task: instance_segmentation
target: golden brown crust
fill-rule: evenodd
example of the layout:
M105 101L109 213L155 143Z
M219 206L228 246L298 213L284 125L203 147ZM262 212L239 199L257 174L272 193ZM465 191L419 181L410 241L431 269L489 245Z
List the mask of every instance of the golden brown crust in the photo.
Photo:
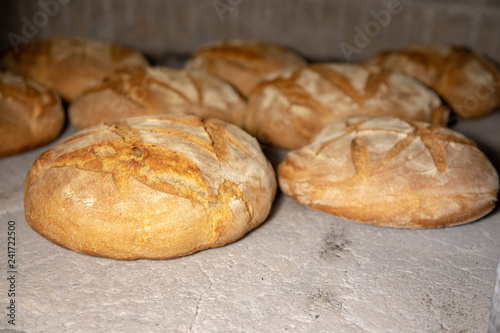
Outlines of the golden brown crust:
M298 150L290 152L278 168L278 177L281 190L295 200L311 208L337 216L372 225L407 228L430 228L461 224L473 221L483 216L494 208L498 192L498 176L495 169L474 143L457 132L441 127L433 127L426 123L405 121L397 118L360 116L334 122L326 127L311 144Z
M0 72L0 157L7 156L30 150L47 143L54 139L60 132L64 124L65 117L60 98L57 94L33 82L24 79L9 72Z
M464 47L447 45L423 45L405 49L382 52L367 62L390 69L404 72L415 77L434 89L441 95L462 118L477 118L500 106L500 72L496 66L484 57Z
M128 65L148 66L147 60L139 53L121 45L87 39L54 37L50 39L32 42L24 45L16 52L12 50L4 55L0 60L0 67L39 83L60 93L63 98L69 101L73 100L91 84L120 67Z
M442 103L438 95L413 78L404 74L381 69L377 67L346 64L315 64L307 66L302 66L273 73L256 87L249 97L248 106L244 127L253 135L274 145L289 149L295 149L308 144L325 125L337 119L357 114L399 116L410 119L427 121L439 125L445 124L448 118L449 111Z
M55 243L77 252L98 256L129 260L140 258L155 259L172 258L235 241L262 222L269 212L276 190L276 183L274 171L262 153L256 140L237 127L215 119L202 120L196 117L146 116L127 119L112 125L102 125L76 134L42 155L33 165L25 180L25 213L28 224L41 235Z
M252 90L264 76L278 69L305 64L305 61L299 56L279 45L251 40L230 40L213 43L205 46L195 51L186 65L187 70L202 70L226 80L235 86L244 96L248 96Z
M129 66L118 70L100 81L80 95L69 107L69 121L78 128L85 128L102 123L110 123L129 117L142 115L164 113L191 114L206 118L217 118L234 124L238 126L242 125L246 105L244 100L232 86L226 82L204 72L194 71L190 72L162 67L143 67Z

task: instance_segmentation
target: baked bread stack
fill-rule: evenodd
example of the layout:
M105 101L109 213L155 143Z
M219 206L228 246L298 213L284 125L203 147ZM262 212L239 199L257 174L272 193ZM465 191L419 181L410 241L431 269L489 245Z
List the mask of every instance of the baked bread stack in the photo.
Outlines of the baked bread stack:
M455 111L463 119L480 117L500 106L500 72L497 65L483 56L463 47L447 45L420 45L404 49L381 52L367 62L388 69L404 72L415 77L432 88L442 96Z
M72 124L81 129L103 123L115 122L128 117L151 114L165 113L174 114L192 114L205 118L217 118L241 126L243 121L246 103L233 86L225 81L204 72L172 69L165 67L147 67L129 66L118 70L82 93L69 107L69 119Z
M65 120L65 116L60 97L58 94L36 83L13 74L9 72L0 72L0 157L8 156L36 148L49 142L58 136L63 127Z
M403 228L431 228L461 224L473 221L485 215L494 208L498 193L499 181L495 168L473 142L457 132L443 127L432 127L427 123L416 121L408 121L392 117L357 116L333 122L323 129L310 145L289 153L278 169L279 184L282 191L304 205L333 215L373 225Z
M276 146L288 149L297 149L309 143L328 123L351 115L360 114L403 117L409 119L431 122L437 125L446 124L450 112L442 103L438 95L415 79L402 73L386 70L373 66L336 63L338 64L315 64L286 69L270 75L255 88L249 96L248 109L245 120L245 128L253 135Z
M10 50L0 57L0 67L27 78L56 91L67 101L72 101L94 82L111 73L118 68L130 65L147 66L148 62L142 54L119 44L80 38L73 38L55 37L49 39L36 41L20 46L18 51Z
M270 210L276 189L275 174L256 140L238 127L215 119L202 120L193 116L144 116L127 119L111 125L100 125L77 133L41 155L34 163L25 180L25 208L26 220L33 229L52 242L77 252L97 256L128 260L140 258L155 259L172 258L235 241L264 221Z
M226 80L235 86L244 96L248 96L257 84L268 74L274 71L288 67L302 65L306 62L298 55L280 45L253 40L227 40L212 43L204 46L195 51L186 65L186 69L191 70L198 70L205 71Z

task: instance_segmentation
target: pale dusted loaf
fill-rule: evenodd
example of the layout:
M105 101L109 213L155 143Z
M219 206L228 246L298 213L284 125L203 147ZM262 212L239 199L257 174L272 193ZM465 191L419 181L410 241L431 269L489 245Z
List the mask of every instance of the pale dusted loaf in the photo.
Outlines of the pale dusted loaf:
M244 96L248 96L253 89L264 76L272 72L283 68L305 64L305 60L290 50L280 45L254 40L225 40L211 43L204 46L195 51L191 58L186 65L187 70L202 70L226 80L235 86Z
M477 118L500 106L500 72L495 64L483 56L463 47L437 44L439 45L419 45L399 50L384 51L371 59L367 63L381 66L388 69L404 72L417 78L437 91L451 106L461 118Z
M448 119L449 111L442 103L438 95L413 78L404 74L381 69L377 67L352 64L332 63L330 64L316 64L279 71L272 74L258 85L249 97L247 113L244 126L251 134L276 146L288 149L296 149L308 144L323 127L332 121L357 114L404 117L409 119L427 121L444 125Z
M431 127L428 123L407 121L390 117L357 116L334 122L327 126L310 145L289 153L278 169L279 184L282 191L300 203L323 212L372 225L406 228L430 228L461 224L476 220L492 210L497 199L498 189L498 174L485 155L478 149L474 143L459 133L443 127Z
M147 66L148 62L142 54L119 44L79 38L54 37L46 40L36 41L20 46L18 51L11 50L0 58L0 67L30 79L59 92L64 99L71 101L87 88L95 81L100 79L120 67L130 65Z
M90 255L128 260L140 258L153 259L172 258L235 241L260 224L268 215L276 190L276 181L273 169L263 154L257 141L240 128L216 119L202 120L198 117L158 115L129 118L111 125L100 125L77 133L40 156L34 163L25 179L25 213L28 224L39 234L53 242L74 251Z
M60 96L54 92L33 82L8 72L0 72L0 157L11 155L29 150L45 144L56 138L62 129L65 121L65 117Z
M69 119L72 124L81 129L103 123L114 122L132 116L163 113L191 114L206 118L217 118L241 126L243 121L246 103L233 86L226 82L205 72L195 71L190 72L164 67L146 67L130 66L118 70L84 92L69 107Z

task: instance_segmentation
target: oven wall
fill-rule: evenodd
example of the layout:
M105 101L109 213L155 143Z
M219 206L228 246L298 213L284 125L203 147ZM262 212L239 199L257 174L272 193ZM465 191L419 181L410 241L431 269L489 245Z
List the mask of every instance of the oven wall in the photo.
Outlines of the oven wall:
M381 49L402 47L408 44L438 42L462 44L484 53L500 62L500 1L450 0L295 0L71 0L0 0L0 45L2 49L16 43L57 35L80 36L117 41L142 50L154 59L160 59L166 55L187 55L201 44L215 39L232 38L255 38L285 44L313 61L357 61L370 56Z

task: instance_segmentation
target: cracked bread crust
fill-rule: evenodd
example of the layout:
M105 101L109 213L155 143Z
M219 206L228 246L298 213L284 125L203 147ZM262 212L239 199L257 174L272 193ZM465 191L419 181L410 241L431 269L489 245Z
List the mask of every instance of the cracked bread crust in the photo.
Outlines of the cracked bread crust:
M359 116L334 122L327 126L311 144L301 149L290 152L278 168L278 177L281 190L300 203L314 209L340 217L372 225L405 228L430 228L462 224L476 220L485 215L494 208L498 192L498 174L485 155L478 149L474 143L459 133L443 127L433 127L426 123L415 121L405 121L400 118Z
M39 83L56 91L66 100L70 102L74 99L94 82L111 73L116 69L127 65L147 66L148 62L142 54L119 44L81 38L54 37L49 39L31 42L21 46L17 53L12 50L5 53L0 59L0 67Z
M226 40L208 44L195 51L186 65L186 69L191 70L202 70L219 77L231 83L246 97L264 76L274 71L288 67L301 65L305 64L305 60L298 55L287 49L279 45L252 40Z
M320 130L330 122L349 116L360 114L403 117L408 119L432 122L436 124L446 124L450 112L442 103L438 95L415 79L407 75L382 69L374 66L333 63L331 64L316 64L283 70L271 74L255 88L249 98L248 107L244 127L253 135L276 146L288 149L296 149L308 144Z
M204 249L219 246L235 241L264 221L268 214L276 191L276 181L274 171L262 152L256 140L236 126L214 119L202 120L198 117L158 115L130 118L111 125L101 125L79 132L41 155L34 163L25 180L25 213L28 224L42 236L63 247L89 255L127 260L142 258L149 259L162 259L178 257Z
M47 143L53 140L60 132L64 124L65 118L64 112L59 95L52 91L33 82L8 72L0 72L0 157L7 156L30 150Z
M204 72L196 71L190 72L162 67L147 67L130 66L118 70L84 92L69 106L69 121L78 128L82 129L102 123L109 123L133 116L164 113L175 114L189 114L196 115L202 118L216 118L240 126L242 125L246 104L235 88L225 81Z
M403 72L415 77L437 91L457 113L463 119L480 117L500 106L500 71L494 63L486 58L464 47L436 44L438 45L417 45L406 49L385 51L368 60L368 63L380 66L389 69Z

